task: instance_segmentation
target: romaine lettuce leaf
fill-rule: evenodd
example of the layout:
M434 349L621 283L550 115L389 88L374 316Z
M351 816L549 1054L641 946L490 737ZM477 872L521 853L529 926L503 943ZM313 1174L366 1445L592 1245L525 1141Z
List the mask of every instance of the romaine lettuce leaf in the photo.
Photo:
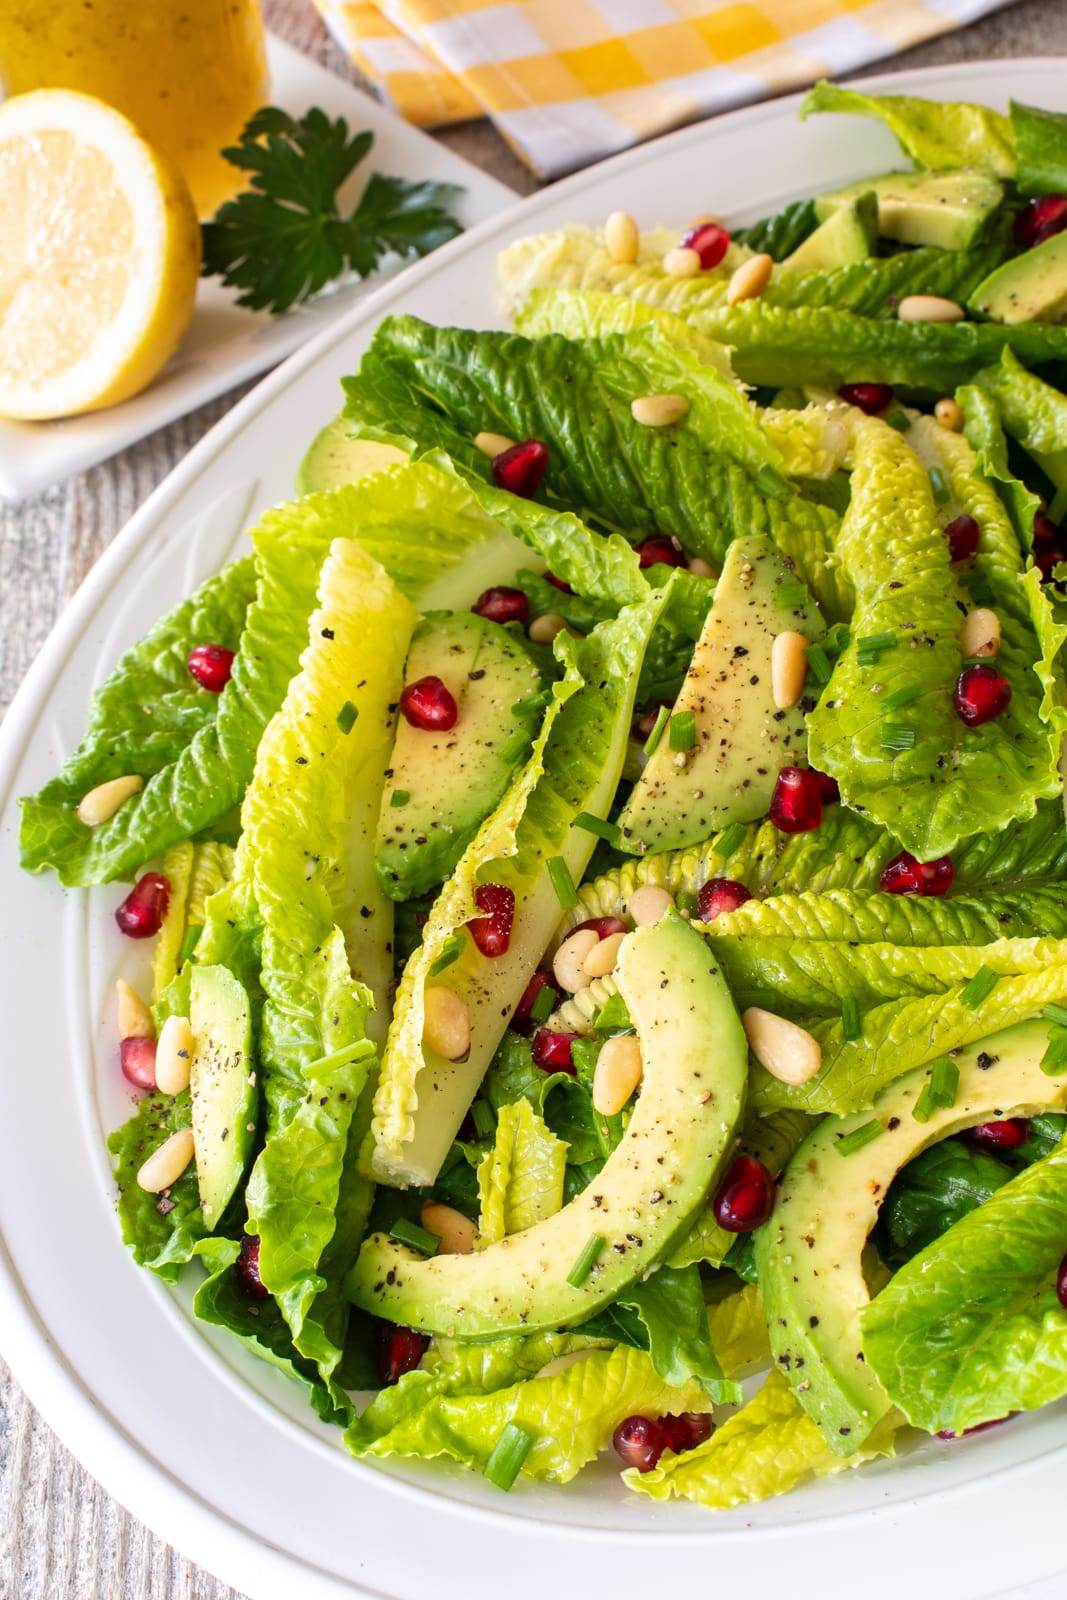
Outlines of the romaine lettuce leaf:
M499 1110L494 1144L479 1166L477 1175L480 1206L479 1247L485 1247L559 1212L563 1204L567 1146L550 1131L528 1100L524 1098Z
M1021 548L1025 553L1031 549L1034 514L1040 509L1040 500L1012 472L1009 464L1007 443L997 401L988 389L973 384L959 388L957 399L965 415L965 436L976 453L979 472L993 483L1009 515Z
M711 1336L701 1278L696 1264L683 1267L662 1265L644 1280L630 1285L615 1303L634 1314L641 1324L643 1341L656 1372L665 1382L678 1386L698 1381L715 1404L736 1404L741 1398L740 1385L726 1378Z
M763 303L794 309L802 307L830 307L877 319L896 319L898 302L908 295L928 294L963 302L1004 259L1007 253L1003 230L998 230L988 239L968 250L948 250L924 246L882 258L875 258L814 272L798 273L784 271L775 273L762 297Z
M991 1155L952 1137L927 1149L909 1163L892 1183L878 1217L879 1244L887 1260L897 1263L907 1260L932 1243L963 1217L984 1203L1012 1177L1012 1169Z
M1024 194L1034 196L1050 193L1067 193L1067 117L1062 113L1025 105L1012 100L1010 104L1011 124L1017 156L1019 190Z
M281 699L287 679L284 627L278 659L264 649L274 635L279 593L271 581L274 568L286 565L286 552L262 544L257 553L258 570L248 556L221 571L165 617L125 655L92 700L86 734L57 777L22 802L20 845L23 867L34 872L52 867L66 885L87 885L127 875L168 846L196 834L230 810L240 799L263 726ZM141 774L146 784L105 824L90 830L75 815L81 797L102 782L127 774ZM190 648L205 641L238 651L232 680L219 696L201 689L186 666ZM302 584L287 596L290 606L299 607ZM254 604L257 569L261 577L260 596Z
M1067 396L1026 369L1009 347L1001 352L999 364L979 371L974 378L975 385L988 391L995 399L1002 422L1007 431L1023 445L1057 488L1067 488Z
M206 1231L200 1205L195 1170L190 1166L164 1196L148 1193L136 1183L136 1173L150 1154L177 1130L191 1125L189 1091L174 1096L155 1093L143 1097L132 1117L109 1136L108 1145L118 1192L118 1213L123 1239L139 1265L147 1267L168 1283L176 1282Z
M873 116L884 122L917 166L929 168L987 167L1000 177L1012 177L1016 170L1016 155L1012 121L982 105L960 102L945 102L900 95L873 95L822 80L809 91L800 109L801 119L818 112L839 112Z
M182 842L166 850L160 869L170 882L170 894L166 913L153 953L152 1004L158 1004L186 958L191 954L206 918L206 902L228 879L233 870L234 850L226 844L211 841L197 844Z
M814 201L809 198L788 204L779 211L746 228L733 230L731 237L738 242L747 245L753 252L768 253L778 263L799 247L816 229L818 222Z
M741 1287L731 1289L723 1298L708 1305L707 1312L711 1340L724 1370L730 1378L741 1379L770 1361L771 1354L761 1293L757 1284L746 1284Z
M598 337L611 333L626 333L645 326L654 326L674 347L686 350L718 371L723 378L737 387L726 348L702 334L679 314L643 300L616 293L547 287L533 289L515 317L515 330L529 338L540 338L552 333L571 339Z
M909 1421L930 1431L951 1430L955 1434L1016 1411L1033 1409L1067 1394L1067 1312L1056 1297L1055 1278L1063 1256L1067 1210L1067 1145L1065 1141L1046 1157L1020 1174L906 1265L861 1314L865 1360Z

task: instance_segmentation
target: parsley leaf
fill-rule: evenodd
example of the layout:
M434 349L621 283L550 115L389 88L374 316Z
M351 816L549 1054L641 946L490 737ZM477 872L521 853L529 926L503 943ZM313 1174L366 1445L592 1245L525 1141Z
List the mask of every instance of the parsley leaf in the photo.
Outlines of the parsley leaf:
M460 192L456 186L432 181L414 182L373 173L355 209L345 217L338 208L338 191L371 149L374 135L368 131L350 135L344 119L332 120L317 107L298 120L275 106L257 111L242 131L239 143L222 151L227 161L250 175L250 188L226 203L203 229L203 273L239 290L238 305L280 313L312 295L348 269L364 278L376 270L386 253L423 256L457 235L462 228L449 209Z

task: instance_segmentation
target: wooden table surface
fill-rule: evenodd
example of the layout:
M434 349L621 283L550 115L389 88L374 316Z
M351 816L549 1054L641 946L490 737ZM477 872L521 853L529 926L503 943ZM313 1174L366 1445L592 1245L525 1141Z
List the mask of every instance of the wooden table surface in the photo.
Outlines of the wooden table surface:
M244 1600L241 1596L162 1542L115 1503L81 1467L47 1427L0 1362L0 1600ZM148 494L244 391L235 391L134 446L108 462L19 506L0 506L0 712L7 704L58 616L100 554ZM1063 0L1024 0L980 22L894 59L893 68L1000 56L1067 55L1067 3ZM307 0L265 0L272 29L337 72L354 76ZM489 125L477 122L446 131L443 136L452 147L525 194L537 185ZM121 1337L116 1333L116 1359L123 1359Z

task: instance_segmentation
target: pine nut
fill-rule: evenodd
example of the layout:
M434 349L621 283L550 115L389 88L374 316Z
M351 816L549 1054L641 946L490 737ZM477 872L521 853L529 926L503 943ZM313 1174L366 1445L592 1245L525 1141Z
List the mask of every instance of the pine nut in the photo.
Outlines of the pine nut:
M567 626L565 619L557 613L549 612L535 618L529 625L527 630L529 638L534 642L544 644L550 644Z
M605 226L605 241L608 252L614 262L621 264L631 264L638 258L640 238L638 227L633 217L626 212L618 211L610 215Z
M792 630L777 634L773 640L771 658L771 675L772 697L778 710L794 707L802 695L808 669L806 650L810 642L803 634Z
M187 1127L178 1130L160 1145L138 1170L136 1182L144 1191L151 1193L159 1193L171 1187L182 1175L193 1159L194 1151L193 1132Z
M998 656L1001 639L1001 629L998 616L992 609L978 608L968 613L962 624L960 637L961 651L965 658L986 658Z
M440 1239L440 1254L468 1254L473 1252L478 1235L478 1230L474 1222L453 1207L437 1202L426 1202L421 1206L420 1219L422 1227Z
M84 825L93 829L108 821L130 797L142 788L143 780L140 775L126 775L105 782L95 787L83 796L77 807L77 816Z
M749 258L735 270L728 283L726 294L727 303L731 305L760 296L769 283L774 264L773 259L769 254L759 253Z
M965 316L965 311L958 303L943 297L931 295L911 295L903 298L898 305L898 319L907 322L924 322L939 323L961 321Z
M945 397L938 401L934 409L934 416L938 423L947 430L953 432L961 432L965 421L962 409L953 397Z
M608 1039L601 1048L594 1074L592 1098L594 1108L600 1115L611 1116L618 1114L629 1102L643 1077L643 1064L639 1040L633 1034L622 1034Z
M721 220L718 216L708 213L700 213L691 219L688 229L692 230L705 225L713 224L721 226Z
M551 1359L534 1374L535 1378L547 1378L556 1376L575 1364L582 1361L595 1354L605 1347L597 1346L592 1346L585 1348L568 1352Z
M621 946L627 934L618 932L600 939L585 958L584 965L584 973L587 980L603 977L612 972L616 966Z
M797 1024L761 1008L751 1007L744 1012L741 1019L751 1050L761 1065L779 1081L792 1085L804 1084L819 1071L822 1060L821 1046L813 1036Z
M667 275L678 278L687 278L697 275L701 270L701 260L698 252L688 247L679 246L666 252L662 260L663 269Z
M690 402L686 397L675 394L662 394L640 397L631 403L631 415L636 422L643 426L658 428L674 425L683 419L690 411Z
M584 966L585 961L595 946L601 942L595 929L580 929L564 940L557 950L553 959L553 972L560 987L572 994L584 987L588 981Z
M477 449L490 458L494 458L514 446L516 441L506 436L490 431L481 431L475 436L474 443Z
M447 987L439 986L424 990L424 1012L423 1045L446 1060L457 1061L464 1060L470 1051L471 1035L468 1007L461 997Z
M141 998L125 980L119 979L116 984L118 1029L120 1039L133 1038L153 1038L155 1031L152 1016L150 1010Z
M707 561L700 557L692 557L687 564L688 570L693 574L716 581L720 573Z
M656 924L675 905L672 897L664 888L646 884L636 890L627 903L627 913L636 926L650 926Z
M188 1019L180 1016L170 1016L163 1022L156 1050L156 1086L163 1094L174 1095L188 1088L193 1056L195 1052L195 1039Z

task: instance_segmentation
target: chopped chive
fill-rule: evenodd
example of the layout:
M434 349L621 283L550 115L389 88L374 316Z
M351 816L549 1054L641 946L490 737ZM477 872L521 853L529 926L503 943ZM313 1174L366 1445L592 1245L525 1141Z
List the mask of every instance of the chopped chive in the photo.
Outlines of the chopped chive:
M346 735L350 732L358 717L358 708L350 701L345 701L337 715L337 725L342 733Z
M878 1137L885 1131L882 1123L875 1118L858 1127L835 1143L834 1148L839 1156L847 1157L864 1147Z
M810 676L820 686L827 684L830 680L832 672L832 664L828 655L822 644L817 643L806 647L805 652Z
M696 742L696 726L695 711L684 711L673 715L670 719L669 730L669 749L678 752L684 752L693 748Z
M598 1032L626 1029L632 1026L631 1019L625 1002L621 994L615 993L599 1008L594 1019L594 1026Z
M547 871L558 901L563 910L571 910L577 903L577 894L567 862L560 856L549 857L546 863Z
M540 988L530 1009L529 1015L532 1021L539 1024L546 1022L555 1008L558 996L552 985L546 984Z
M843 1038L847 1041L853 1041L861 1038L861 1028L859 1008L855 998L851 996L846 996L842 998L841 1014L842 1030Z
M922 692L922 688L920 684L914 682L903 685L886 696L881 703L884 710L893 711L902 709L919 697Z
M860 665L877 665L882 653L891 651L897 647L898 640L895 632L885 632L860 638L857 642L857 654Z
M778 587L775 597L777 605L784 609L793 609L806 605L808 598L807 588L797 580L784 580Z
M1067 1069L1067 1029L1058 1029L1050 1035L1049 1043L1040 1063L1041 1070L1047 1075L1057 1076Z
M533 1436L525 1427L510 1421L504 1427L485 1464L483 1471L485 1477L496 1487L506 1492L513 1486L533 1444Z
M894 407L883 415L882 420L897 431L902 433L910 430L912 424L911 419L904 410L898 407Z
M398 1242L418 1251L424 1256L431 1257L437 1253L441 1242L439 1237L406 1218L399 1218L390 1229L390 1237Z
M489 1139L493 1137L495 1130L496 1122L493 1110L489 1103L483 1098L479 1097L473 1102L471 1113L476 1133L479 1139Z
M881 736L882 749L891 752L902 752L912 749L916 742L916 729L897 723L887 722L882 725Z
M512 714L521 717L527 713L542 710L546 707L551 697L550 693L546 691L540 692L518 700L511 707Z
M1043 1008L1042 1015L1043 1019L1060 1026L1067 1027L1067 1006L1056 1003L1048 1003Z
M574 818L572 826L580 828L612 845L617 846L620 840L620 832L617 825L596 817L586 812L581 812Z
M949 488L942 470L936 466L929 468L929 477L934 500L939 504L945 504L949 498Z
M442 944L441 953L431 965L429 969L429 976L434 977L439 975L452 965L460 956L466 943L466 936L464 932L450 934Z
M851 632L846 623L836 623L831 627L823 638L822 643L827 652L835 659L845 652L850 642Z
M783 499L787 491L782 477L776 469L768 464L763 464L757 470L754 476L755 485L761 493L772 498Z
M179 970L193 954L197 946L202 931L202 925L190 925L185 931L179 952L177 965Z
M409 802L411 797L409 792L405 790L394 790L390 799L390 806L393 808L400 808L406 806Z
M735 822L726 827L714 845L715 852L724 858L728 858L734 853L744 840L746 835L746 825L740 822Z
M572 1287L579 1288L586 1280L605 1244L605 1239L599 1234L594 1233L590 1237L567 1276L566 1281Z
M999 975L983 965L976 972L962 990L960 998L965 1005L972 1009L976 1009L987 999L997 984Z
M955 1063L947 1058L941 1058L932 1064L929 1077L913 1109L913 1119L922 1123L928 1122L935 1110L951 1107L955 1102L959 1084L959 1070Z
M670 718L670 712L667 706L661 706L658 712L656 720L643 746L644 753L648 758L653 755L661 739L664 730Z

